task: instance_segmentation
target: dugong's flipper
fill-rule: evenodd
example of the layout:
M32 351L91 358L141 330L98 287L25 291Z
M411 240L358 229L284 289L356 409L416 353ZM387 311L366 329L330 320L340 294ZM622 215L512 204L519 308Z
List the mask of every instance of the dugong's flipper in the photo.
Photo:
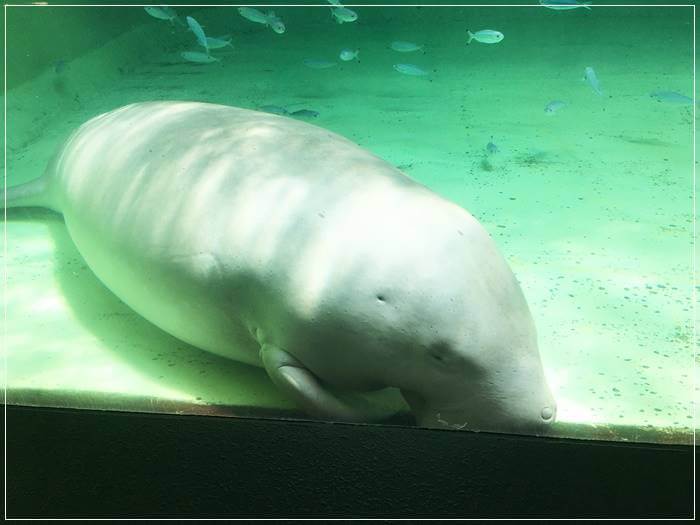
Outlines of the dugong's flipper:
M48 190L48 181L46 177L41 177L22 184L2 189L1 191L6 194L6 199L4 204L4 208L34 207L39 207L51 209L59 211L53 203Z
M294 357L285 351L273 345L263 344L260 350L260 356L266 371L273 382L280 390L307 413L320 418L336 420L363 422L380 420L387 417L387 411L371 405L369 401L359 396L350 394L343 394L342 398L329 390L320 382L316 376Z

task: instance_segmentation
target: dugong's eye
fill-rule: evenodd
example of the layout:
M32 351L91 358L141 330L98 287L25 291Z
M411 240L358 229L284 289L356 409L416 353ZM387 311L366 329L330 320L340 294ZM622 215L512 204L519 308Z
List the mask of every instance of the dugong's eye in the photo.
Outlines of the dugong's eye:
M428 355L432 361L440 364L441 365L448 365L452 360L452 354L450 346L447 342L443 341L439 341L430 345L428 349Z

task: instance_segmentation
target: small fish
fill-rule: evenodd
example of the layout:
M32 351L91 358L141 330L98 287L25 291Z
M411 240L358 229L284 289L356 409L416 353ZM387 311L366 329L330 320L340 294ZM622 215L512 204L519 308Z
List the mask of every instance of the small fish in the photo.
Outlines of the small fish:
M284 33L286 30L286 26L279 17L275 15L274 11L270 11L267 15L267 24L275 33L280 34Z
M353 49L351 49L346 48L341 50L339 57L342 61L351 61L358 57L359 53L359 49L351 50Z
M488 155L492 155L496 154L500 152L500 150L496 144L491 141L493 141L493 137L492 137L490 142L486 145L486 151Z
M241 7L237 9L240 15L250 21L267 25L268 23L268 16L256 9L248 7Z
M68 67L66 60L62 59L60 59L54 63L54 70L55 74L59 75L65 71Z
M334 19L340 24L347 22L353 22L357 20L358 16L354 11L345 7L335 7L331 9L331 14Z
M209 49L207 39L201 25L193 18L187 15L186 20L188 25L192 31L195 35L199 44L205 48L207 54L209 54Z
M303 62L305 66L315 69L325 69L333 67L338 63L329 61L316 59L304 59Z
M659 102L664 102L669 104L680 105L693 105L693 99L691 98L676 92L666 91L656 91L651 93L650 92L650 96L655 99Z
M586 66L584 74L584 78L598 95L603 96L603 94L600 83L594 70L591 66Z
M423 49L424 45L419 45L411 42L403 41L393 41L390 45L391 49L400 52L412 52L417 51Z
M539 3L544 7L555 10L568 10L580 8L582 7L589 10L591 9L590 6L591 2L582 2L580 3L576 0L539 0Z
M194 51L185 51L180 54L182 58L190 62L204 64L208 63L219 62L220 60L219 58L215 58L208 54Z
M319 112L312 110L306 109L302 109L300 110L294 111L290 113L291 116L304 117L315 118L319 116Z
M545 106L544 111L547 115L552 115L556 113L559 109L563 108L566 104L565 102L558 100L555 100L551 101Z
M393 67L397 72L407 75L414 76L423 76L428 75L428 72L417 66L412 64L394 64Z
M159 6L150 6L144 7L144 10L151 16L158 19L170 21L172 23L176 20L180 21L174 9L171 8L165 5Z
M468 40L467 44L470 44L472 40L477 40L478 42L490 44L497 43L503 40L504 36L501 32L489 29L485 29L473 33L467 29L468 36Z
M254 8L246 7L241 7L237 9L240 15L250 21L268 26L273 29L276 33L280 34L286 32L286 27L280 18L276 16L272 10L266 14Z
M274 105L266 105L258 108L259 111L280 115L288 115L289 111L283 107Z
M339 0L327 0L329 4L340 7L343 7Z
M232 43L230 38L222 37L207 37L207 43L209 49L218 49L229 46L233 47Z

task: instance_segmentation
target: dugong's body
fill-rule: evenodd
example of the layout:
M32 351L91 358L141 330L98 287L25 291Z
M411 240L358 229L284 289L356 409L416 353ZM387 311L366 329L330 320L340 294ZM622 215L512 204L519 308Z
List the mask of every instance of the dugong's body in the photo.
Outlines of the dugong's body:
M172 102L137 103L97 117L78 128L57 153L43 178L10 191L10 206L40 205L59 210L78 249L97 276L128 305L162 329L197 347L266 369L274 383L309 413L337 419L367 420L371 412L332 393L399 387L421 425L512 431L538 429L554 420L555 404L544 377L531 316L516 279L484 229L470 214L415 182L385 162L346 139L318 127L279 116L211 104Z

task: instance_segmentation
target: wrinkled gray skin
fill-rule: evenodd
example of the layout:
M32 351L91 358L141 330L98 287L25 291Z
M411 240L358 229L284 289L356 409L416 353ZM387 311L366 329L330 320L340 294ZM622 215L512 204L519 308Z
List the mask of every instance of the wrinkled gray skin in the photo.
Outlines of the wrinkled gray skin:
M62 213L72 238L92 270L124 302L165 331L200 348L266 369L273 382L309 414L337 420L366 421L377 418L374 408L346 394L395 387L401 391L421 426L541 433L555 418L555 402L544 377L532 317L516 279L482 226L465 210L433 193L372 154L328 130L280 116L210 104L174 102L136 103L95 118L78 129L58 152L42 178L10 190L8 206L44 206Z

